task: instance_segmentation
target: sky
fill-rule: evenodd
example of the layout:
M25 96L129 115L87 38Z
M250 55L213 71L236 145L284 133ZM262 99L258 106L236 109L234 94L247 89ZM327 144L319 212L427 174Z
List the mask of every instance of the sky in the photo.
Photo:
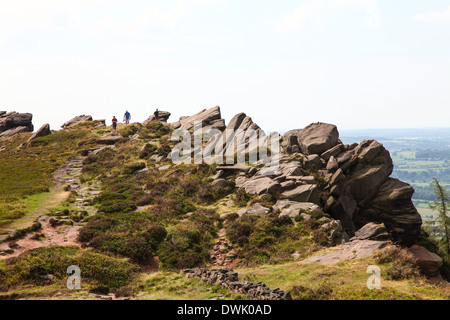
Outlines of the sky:
M16 0L12 1L0 0L0 110L32 113L35 129L48 122L54 131L72 117L83 114L110 121L114 115L121 120L125 111L129 109L133 121L143 122L156 108L172 112L169 122L177 121L180 116L191 115L203 109L219 105L227 122L237 113L245 112L267 132L302 128L313 122L333 123L341 129L449 127L450 103L450 3L446 0L270 0Z

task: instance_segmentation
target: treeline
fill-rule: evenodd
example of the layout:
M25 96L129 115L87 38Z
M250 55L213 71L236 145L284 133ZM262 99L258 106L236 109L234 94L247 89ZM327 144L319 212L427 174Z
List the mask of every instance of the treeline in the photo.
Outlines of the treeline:
M439 150L433 150L429 149L425 150L418 150L416 153L416 159L427 160L444 160L448 161L449 158L450 160L450 147L449 149Z
M430 188L432 188L432 178L435 177L444 184L450 184L450 168L445 168L438 170L415 171L398 170L394 170L393 177L406 182L411 183L418 182L425 183L430 182Z
M432 186L428 186L430 187L414 187L415 191L412 198L414 200L425 200L432 201L436 199L436 195Z

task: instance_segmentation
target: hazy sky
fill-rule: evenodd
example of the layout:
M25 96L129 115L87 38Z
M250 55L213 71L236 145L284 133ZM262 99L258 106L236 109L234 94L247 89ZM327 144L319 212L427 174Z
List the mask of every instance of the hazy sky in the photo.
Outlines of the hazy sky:
M67 120L79 114L89 114L98 119L111 119L114 114L121 120L126 108L130 111L134 121L144 121L156 108L173 112L170 121L176 121L182 115L190 115L202 109L220 105L227 122L237 112L245 112L267 132L300 128L317 121L333 123L342 129L412 127L449 127L450 87L450 4L448 0L227 0L0 0L0 110L34 113L35 128L47 122L55 129Z

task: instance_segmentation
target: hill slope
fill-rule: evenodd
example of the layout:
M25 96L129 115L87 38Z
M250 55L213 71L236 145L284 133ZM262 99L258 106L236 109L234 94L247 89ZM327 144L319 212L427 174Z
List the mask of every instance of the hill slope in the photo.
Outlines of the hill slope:
M244 292L231 292L218 283L212 286L195 278L187 278L180 271L190 268L232 268L239 273L239 281L264 282L272 289L280 288L296 299L449 299L448 290L425 279L439 275L440 257L425 261L406 248L419 244L435 251L433 244L421 231L420 217L411 202L412 187L390 177L393 165L389 153L377 141L364 141L357 145L342 145L335 125L314 124L304 129L290 131L282 137L275 134L268 136L245 114L238 114L226 126L217 106L172 124L158 121L119 126L117 133L97 122L85 119L27 143L32 133L22 133L0 140L0 189L0 224L1 230L0 293L3 297L76 298L120 298L126 296L135 298L236 299L250 297ZM204 129L216 129L200 146L201 150L218 150L231 137L219 136L226 129L236 129L236 136L250 129L256 134L243 142L245 148L233 147L229 153L235 161L244 156L246 164L230 165L219 161L199 164L173 164L174 153L181 140L171 138L175 128L184 129L184 134L195 129L194 121L202 122ZM343 248L359 241L373 241L378 245L366 254L343 255L332 264L322 265L302 260ZM82 270L82 289L74 292L66 288L67 268L77 264ZM367 267L374 264L381 267L382 290L367 289ZM278 158L270 142L281 142ZM186 155L197 156L199 146L192 141L194 147ZM218 153L213 151L204 160L217 160ZM254 140L265 142L252 149ZM257 161L250 161L253 154Z

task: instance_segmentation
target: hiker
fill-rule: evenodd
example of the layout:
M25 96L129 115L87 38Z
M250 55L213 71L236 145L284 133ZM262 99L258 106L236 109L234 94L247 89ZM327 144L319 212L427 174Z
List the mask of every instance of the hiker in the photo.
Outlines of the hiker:
M131 118L131 116L129 112L127 111L129 110L127 110L124 115L124 122L127 124L129 124L129 122Z
M155 121L159 121L159 111L157 108L156 111L154 113L154 119Z
M112 127L114 132L116 132L118 120L117 119L114 115L113 117L112 122Z

